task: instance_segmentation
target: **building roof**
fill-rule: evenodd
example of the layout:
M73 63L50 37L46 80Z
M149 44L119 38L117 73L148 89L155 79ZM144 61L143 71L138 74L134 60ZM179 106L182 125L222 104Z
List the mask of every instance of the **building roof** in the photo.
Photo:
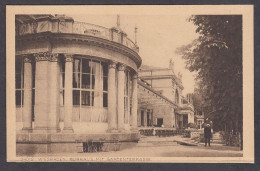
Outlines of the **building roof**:
M142 71L145 70L143 71L148 70L168 70L168 68L157 67L155 66L145 65L141 65L141 68L140 66L139 71Z

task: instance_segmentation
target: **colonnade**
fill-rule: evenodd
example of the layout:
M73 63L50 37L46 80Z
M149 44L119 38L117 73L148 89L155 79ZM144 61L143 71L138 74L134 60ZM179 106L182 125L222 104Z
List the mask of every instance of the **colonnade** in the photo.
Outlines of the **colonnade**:
M59 96L60 90L60 80L59 74L60 70L59 65L60 54L47 53L40 53L34 54L36 64L35 79L35 103L34 112L35 116L34 125L34 129L32 126L32 83L33 79L32 68L32 56L24 56L24 95L23 118L23 131L29 132L33 131L38 132L59 132L60 130L59 124L60 106ZM124 131L124 82L125 76L124 72L126 68L126 64L117 63L111 60L108 65L108 132L120 132ZM64 127L62 132L67 133L73 133L72 118L73 110L73 96L72 92L73 70L73 54L63 54L65 61L65 83L64 90L65 94L64 99ZM131 118L131 130L137 130L137 73L132 76L132 94L131 98L132 103Z

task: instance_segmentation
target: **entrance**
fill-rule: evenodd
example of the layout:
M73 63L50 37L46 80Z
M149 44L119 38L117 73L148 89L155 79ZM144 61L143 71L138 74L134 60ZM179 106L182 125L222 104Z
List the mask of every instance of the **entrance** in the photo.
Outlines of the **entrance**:
M141 111L141 126L144 126L144 111Z
M163 122L163 118L157 118L157 126L160 127L162 126Z
M183 115L183 126L184 128L188 128L188 115Z

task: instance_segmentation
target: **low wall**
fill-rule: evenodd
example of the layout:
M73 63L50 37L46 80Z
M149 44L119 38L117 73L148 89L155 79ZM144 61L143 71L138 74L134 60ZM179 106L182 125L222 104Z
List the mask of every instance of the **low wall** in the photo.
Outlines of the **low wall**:
M99 141L106 142L110 142L115 140L121 143L125 143L138 142L139 138L140 138L140 134L136 132L130 133L114 133L92 134L67 134L61 133L47 134L25 133L20 133L16 135L16 149L17 155L31 155L36 156L37 154L56 153L76 153L82 151L81 147L82 143L92 141L101 142ZM124 147L124 145L121 146Z

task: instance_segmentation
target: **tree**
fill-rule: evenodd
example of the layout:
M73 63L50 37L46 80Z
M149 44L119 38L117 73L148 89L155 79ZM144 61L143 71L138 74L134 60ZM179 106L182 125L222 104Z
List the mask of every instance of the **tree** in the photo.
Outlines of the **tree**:
M181 54L186 61L186 67L192 72L197 72L196 81L197 87L196 91L202 98L202 105L208 116L214 123L215 129L222 129L232 130L235 132L240 132L241 138L242 139L243 122L242 101L243 100L242 95L242 15L198 15L190 17L189 21L194 23L197 27L196 32L199 33L199 37L189 44L177 49L177 53Z

